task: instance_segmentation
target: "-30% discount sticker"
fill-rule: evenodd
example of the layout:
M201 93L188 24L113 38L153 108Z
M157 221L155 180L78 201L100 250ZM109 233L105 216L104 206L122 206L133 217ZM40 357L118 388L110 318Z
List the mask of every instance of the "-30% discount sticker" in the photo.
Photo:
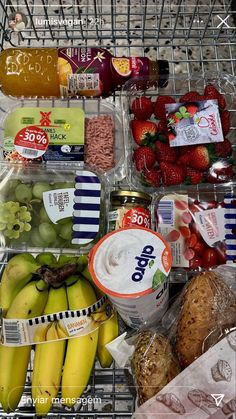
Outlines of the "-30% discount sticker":
M36 126L29 126L20 130L17 134L14 141L15 148L17 152L21 155L26 158L30 158L31 159L40 157L44 154L48 147L49 142L48 135L40 128Z

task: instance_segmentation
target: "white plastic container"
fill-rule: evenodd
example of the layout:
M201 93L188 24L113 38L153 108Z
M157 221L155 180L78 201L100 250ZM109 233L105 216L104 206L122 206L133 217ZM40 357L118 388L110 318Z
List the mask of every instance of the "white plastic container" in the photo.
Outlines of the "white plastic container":
M171 250L167 242L157 233L151 230L140 227L127 227L110 233L105 236L95 245L90 254L89 270L95 283L102 291L106 293L127 325L134 328L139 328L144 325L150 325L161 319L168 306L169 293L168 292L168 275L172 264Z

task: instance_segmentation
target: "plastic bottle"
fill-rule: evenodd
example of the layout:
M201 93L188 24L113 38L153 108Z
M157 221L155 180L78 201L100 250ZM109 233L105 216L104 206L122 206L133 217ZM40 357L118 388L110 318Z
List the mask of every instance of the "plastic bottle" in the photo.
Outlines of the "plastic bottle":
M77 47L69 48L11 48L4 50L0 53L0 85L4 94L17 97L48 97L107 96L126 82L129 78L137 76L150 76L151 79L158 81L159 85L164 85L167 83L169 72L168 62L164 60L152 61L145 57L132 57L128 58L112 56L110 52L101 48Z

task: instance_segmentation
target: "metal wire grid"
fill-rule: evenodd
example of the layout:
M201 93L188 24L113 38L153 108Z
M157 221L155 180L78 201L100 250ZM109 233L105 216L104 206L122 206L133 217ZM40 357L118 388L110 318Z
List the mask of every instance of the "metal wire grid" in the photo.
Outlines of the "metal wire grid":
M204 0L189 1L185 0L166 1L162 0L124 0L116 1L112 0L88 1L83 0L59 1L32 0L28 2L24 0L0 0L0 6L2 10L2 33L1 44L3 48L12 45L41 46L88 45L92 46L99 45L109 48L114 55L145 55L151 58L165 58L169 60L172 74L183 72L190 73L198 71L203 73L207 70L219 71L223 70L232 74L236 73L236 48L235 43L236 27L233 17L236 13L231 10L232 1L222 0L211 0L206 7ZM16 9L24 12L28 20L27 29L20 33L13 32L8 30L8 18Z

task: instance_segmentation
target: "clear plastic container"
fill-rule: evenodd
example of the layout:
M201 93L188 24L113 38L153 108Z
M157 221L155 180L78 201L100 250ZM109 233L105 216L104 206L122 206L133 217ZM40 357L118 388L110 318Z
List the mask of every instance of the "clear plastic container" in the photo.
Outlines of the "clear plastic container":
M186 74L175 76L170 76L169 83L165 88L161 88L147 78L142 78L128 81L123 88L124 99L123 104L124 114L129 115L129 120L126 129L126 139L128 174L129 183L133 187L140 188L140 184L148 191L154 191L161 186L172 186L176 184L191 183L199 184L205 182L214 184L228 182L232 178L234 173L232 164L235 159L235 134L236 120L234 111L236 104L236 78L229 74L207 73L204 78L198 74L190 76ZM171 96L173 102L183 102L192 107L184 117L193 120L194 116L191 112L196 112L196 108L201 111L203 105L199 105L203 99L204 90L207 85L213 85L224 97L211 104L218 104L220 109L214 118L218 120L218 125L224 127L221 137L227 138L227 144L228 150L222 149L223 142L215 142L211 139L209 143L184 144L188 147L176 146L171 148L170 144L171 140L175 139L176 133L171 137L174 121L167 126L165 105L155 104L159 96ZM208 164L204 167L197 168L196 162L198 157L192 159L191 163L185 158L184 153L191 155L197 146L200 153L207 153ZM150 140L145 137L145 141L138 145L141 137L141 128L144 121L149 121L155 124L151 135L155 132L155 136ZM150 160L143 158L144 163L140 166L136 163L137 151L143 146L152 147ZM149 104L144 106L145 110L144 117L138 112L135 117L132 107L142 107L142 96L151 99L153 106L147 119L148 109ZM191 91L200 93L201 97L197 102L197 96L181 99L186 94ZM209 106L210 97L205 95L206 102L205 109ZM174 111L180 111L178 103L173 103ZM213 148L213 155L209 155L212 148ZM141 123L138 127L136 119ZM185 168L191 164L190 170ZM230 128L228 118L230 116ZM214 148L217 143L218 149Z
M124 132L123 125L125 121L121 114L121 107L113 103L111 98L107 99L79 99L75 101L51 100L16 100L1 96L0 101L0 124L1 128L0 135L0 158L10 161L28 163L38 162L57 163L74 162L83 169L84 165L99 174L104 174L113 181L118 181L124 178L125 174L124 164L125 160ZM22 130L30 128L30 133L38 138L45 132L48 142L42 152L34 141L30 149L25 150L25 141L19 144L19 135L22 135ZM54 130L58 135L59 141L53 141ZM73 131L73 141L69 134ZM23 131L23 140L25 140L25 132ZM79 116L81 120L79 125L78 121ZM45 114L47 119L42 119ZM66 135L68 140L63 140ZM78 142L76 135L78 130Z
M236 224L235 220L236 208L236 182L230 182L226 184L216 185L181 186L174 188L167 188L161 192L154 194L153 201L155 225L156 230L168 241L171 247L173 260L172 265L174 271L183 269L187 271L201 271L207 269L211 269L219 265L236 263Z
M56 253L67 252L80 254L87 252L104 233L106 218L104 202L105 198L106 182L104 177L99 177L90 171L82 170L77 165L62 166L54 165L46 166L29 164L25 166L18 164L2 162L0 176L0 250L14 252L22 251L37 252L47 249Z

